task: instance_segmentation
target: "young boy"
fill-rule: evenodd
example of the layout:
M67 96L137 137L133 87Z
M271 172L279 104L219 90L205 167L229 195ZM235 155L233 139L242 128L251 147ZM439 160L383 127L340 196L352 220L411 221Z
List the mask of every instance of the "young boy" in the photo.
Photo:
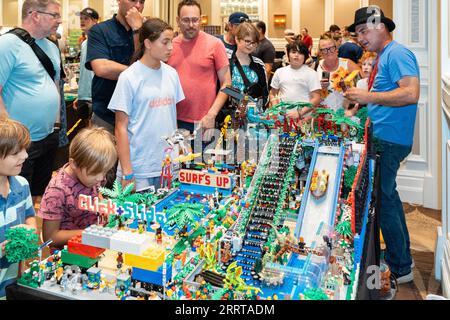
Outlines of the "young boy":
M4 117L0 117L0 299L4 298L5 294L5 287L15 281L17 277L19 268L19 263L9 263L5 255L5 248L6 244L5 235L6 231L11 228L17 226L36 229L35 213L32 202L29 186L27 180L18 175L21 171L23 163L28 157L26 150L30 144L30 136L28 131L25 126L18 122Z
M78 208L78 195L86 195L94 197L98 195L98 188L105 179L106 174L116 162L117 154L113 135L101 128L90 128L82 131L72 140L69 151L69 162L63 166L50 182L44 194L38 214L43 220L43 240L53 239L51 249L61 249L74 235L81 235L83 229L97 222L97 217L96 213L85 211Z
M296 41L286 46L289 59L290 65L279 69L275 72L271 85L270 96L270 104L272 107L276 105L281 101L288 102L310 102L315 108L320 102L320 95L321 87L320 82L315 71L307 66L305 62L309 57L309 51L304 43ZM287 118L297 119L306 115L311 109L306 107L301 110L290 110L287 114Z

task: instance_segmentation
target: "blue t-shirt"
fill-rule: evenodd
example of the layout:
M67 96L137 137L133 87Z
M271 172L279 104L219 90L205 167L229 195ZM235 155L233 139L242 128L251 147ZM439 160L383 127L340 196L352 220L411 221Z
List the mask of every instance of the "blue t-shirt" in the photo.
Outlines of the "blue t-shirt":
M374 135L380 139L389 142L407 146L411 146L413 143L414 130L417 110L417 104L414 104L401 107L392 107L373 104L368 104L368 111L369 115L374 125ZM387 45L381 54L378 67L378 72L376 76L372 90L374 92L388 92L399 88L397 82L406 77L416 77L420 79L420 73L418 63L416 57L410 50L396 42L394 41Z
M27 218L35 216L35 213L29 187L27 180L20 176L13 177L9 177L10 191L6 199L0 195L0 244L6 240L5 237L6 231L12 227L20 224L24 224ZM0 297L5 296L5 287L15 281L17 277L18 267L18 263L9 263L0 246Z
M87 51L87 39L81 44L80 65L80 74L78 86L78 100L85 100L92 101L92 80L94 76L93 71L87 70L85 66Z
M33 51L30 46L13 34L5 34L0 37L0 84L3 88L2 97L11 118L22 123L29 129L32 141L38 141L43 139L53 132L53 128L59 111L60 99L59 90ZM56 71L55 80L59 80L60 76L60 56L58 48L50 41L44 38L35 41L37 45L46 53L51 60Z
M171 135L177 127L176 114L176 104L185 98L176 69L162 62L161 67L157 70L150 68L138 61L137 61L121 74L117 85L108 107L111 111L121 111L127 114L129 118L128 129L128 135L130 150L130 158L135 177L140 179L160 176L162 163L165 149L169 147L162 137ZM119 163L117 176L122 176L122 171Z
M87 56L85 65L88 70L92 70L91 61L98 59L107 59L125 65L129 65L134 52L133 32L131 29L127 31L123 25L116 19L116 14L111 19L95 25L88 31ZM99 77L95 75L92 81L92 96L93 112L103 120L114 126L115 120L114 113L108 110L108 105L113 94L117 81Z
M243 79L239 71L239 70L235 64L232 64L233 69L232 74L232 86L239 89L242 93L245 91L246 87ZM258 81L258 77L257 73L253 70L251 69L249 65L243 65L242 67L243 71L250 83L257 83Z

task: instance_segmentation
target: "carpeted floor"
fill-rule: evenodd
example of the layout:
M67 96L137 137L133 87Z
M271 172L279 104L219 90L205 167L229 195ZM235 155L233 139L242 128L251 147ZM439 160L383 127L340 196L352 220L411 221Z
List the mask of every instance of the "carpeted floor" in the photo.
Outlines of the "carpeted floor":
M411 252L415 262L414 277L414 282L407 284L400 285L396 300L420 300L425 299L428 294L442 295L442 291L440 283L435 280L434 275L434 257L437 235L437 227L441 225L441 212L420 207L404 204L405 213L411 241Z

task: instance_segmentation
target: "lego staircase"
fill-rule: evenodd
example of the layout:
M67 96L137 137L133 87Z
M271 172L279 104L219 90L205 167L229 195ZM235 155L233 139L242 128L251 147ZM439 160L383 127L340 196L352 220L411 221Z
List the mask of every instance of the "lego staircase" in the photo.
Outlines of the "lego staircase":
M296 148L296 137L289 137L282 137L274 148L275 152L271 154L268 166L267 166L258 190L255 190L257 194L254 205L246 226L242 249L235 255L234 260L243 270L242 279L248 283L252 283L254 280L252 273L256 260L262 258L263 248L267 241L271 227L269 225L274 223L274 218L279 205L283 205L282 192L281 188L285 182L289 168L296 162L292 159L297 157Z

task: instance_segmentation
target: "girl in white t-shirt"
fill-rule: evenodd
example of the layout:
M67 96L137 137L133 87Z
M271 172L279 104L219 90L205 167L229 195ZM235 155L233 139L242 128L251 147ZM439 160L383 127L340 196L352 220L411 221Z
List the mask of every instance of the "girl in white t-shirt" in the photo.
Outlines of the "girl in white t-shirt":
M136 190L144 189L152 186L159 189L160 181L161 167L167 145L161 136L168 136L177 128L176 115L176 104L185 98L177 72L170 66L164 63L170 56L172 49L173 29L165 22L155 17L144 22L139 34L140 48L136 56L136 61L120 75L116 88L107 109L114 111L116 116L115 127L119 160L119 165L117 171L117 176L124 186L134 181Z
M271 83L270 98L270 106L276 106L280 101L289 102L310 102L315 108L320 102L320 93L321 87L320 82L314 70L305 65L305 61L309 58L309 51L305 44L299 41L296 41L286 46L290 64L288 66L278 69L275 73ZM296 119L301 118L311 111L311 108L305 107L298 110L294 109L287 112L288 119Z

